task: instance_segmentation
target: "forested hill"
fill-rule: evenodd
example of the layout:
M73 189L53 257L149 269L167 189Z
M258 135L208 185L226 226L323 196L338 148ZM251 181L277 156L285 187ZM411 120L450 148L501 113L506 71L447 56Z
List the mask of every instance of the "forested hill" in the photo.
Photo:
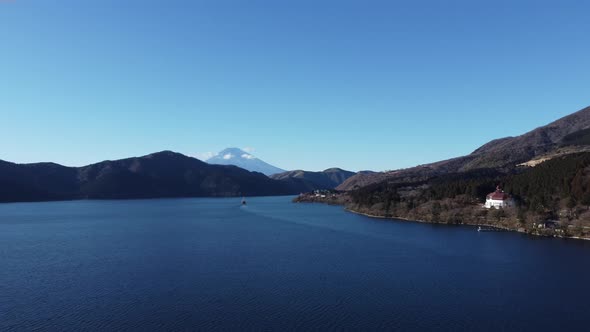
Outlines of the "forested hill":
M278 180L284 180L288 181L295 180L300 180L300 182L303 186L300 191L303 192L318 189L333 189L335 188L347 179L356 174L356 173L340 169L341 168L331 168L320 172L315 172L299 170L286 172L272 175L271 178Z
M0 161L0 202L33 201L80 199L112 199L176 197L235 196L243 195L250 196L295 194L299 192L293 183L271 179L260 173L250 172L235 166L211 165L194 158L170 151L164 151L149 155L112 161L105 161L82 167L67 167L52 163L18 164Z
M388 181L377 183L349 192L350 201L348 207L356 211L378 216L397 217L435 222L454 223L493 224L514 229L533 230L535 224L549 220L558 220L560 229L570 235L583 236L590 236L590 153L576 153L554 158L537 166L517 169L507 174L493 169L482 169L436 176L426 180L400 183ZM517 207L513 209L495 210L490 211L481 207L487 194L491 192L499 185L516 200Z

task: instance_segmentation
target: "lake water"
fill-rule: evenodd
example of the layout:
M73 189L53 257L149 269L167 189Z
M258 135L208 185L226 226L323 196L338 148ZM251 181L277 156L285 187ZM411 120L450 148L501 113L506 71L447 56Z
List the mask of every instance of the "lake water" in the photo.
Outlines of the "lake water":
M247 207L239 207L240 199L178 199L111 201L84 201L6 204L0 205L0 331L41 330L79 331L84 330L341 330L395 329L400 330L542 331L587 330L590 325L590 242L529 237L515 233L479 233L469 226L440 226L407 222L378 220L348 213L338 207L308 204L291 204L291 197L249 198Z

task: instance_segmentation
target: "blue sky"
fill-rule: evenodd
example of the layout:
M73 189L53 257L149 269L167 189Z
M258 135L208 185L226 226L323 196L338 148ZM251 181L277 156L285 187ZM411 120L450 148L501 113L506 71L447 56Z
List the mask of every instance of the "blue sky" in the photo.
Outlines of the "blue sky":
M491 139L520 134L590 105L590 20L586 19L590 9L588 1L307 1L222 1L122 1L118 0L78 1L0 0L0 159L18 162L52 161L72 166L139 155L167 149L195 156L233 146L254 148L254 155L284 169L319 170L334 166L355 170L367 169L380 170L401 168L467 154Z

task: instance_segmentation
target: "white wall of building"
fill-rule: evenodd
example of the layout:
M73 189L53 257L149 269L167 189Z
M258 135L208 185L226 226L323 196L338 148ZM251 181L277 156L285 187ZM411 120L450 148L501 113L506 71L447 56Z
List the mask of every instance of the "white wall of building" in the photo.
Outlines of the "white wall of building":
M512 199L504 200L499 200L487 199L485 205L483 205L487 208L497 208L512 207L513 205L513 201Z

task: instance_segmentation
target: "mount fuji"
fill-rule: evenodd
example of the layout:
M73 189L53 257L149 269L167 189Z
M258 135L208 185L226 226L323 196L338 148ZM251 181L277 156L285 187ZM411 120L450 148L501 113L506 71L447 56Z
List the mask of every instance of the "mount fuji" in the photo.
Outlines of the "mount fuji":
M238 148L227 148L216 155L206 160L206 163L220 165L234 165L249 171L262 173L268 176L279 173L285 172L285 170L279 168L269 164L257 158L251 154Z

